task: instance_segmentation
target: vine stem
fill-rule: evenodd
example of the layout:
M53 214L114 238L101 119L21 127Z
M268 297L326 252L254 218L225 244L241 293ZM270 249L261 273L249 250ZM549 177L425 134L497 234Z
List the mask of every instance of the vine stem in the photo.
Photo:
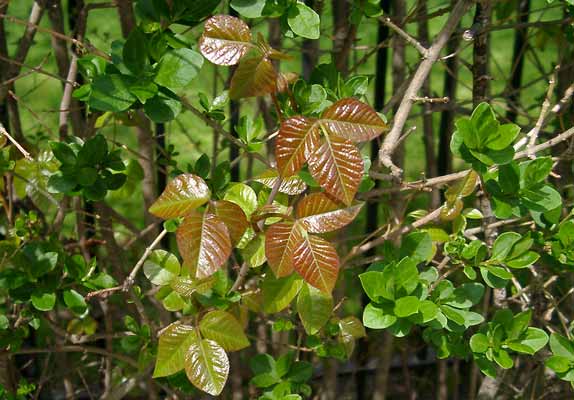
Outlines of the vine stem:
M249 268L249 264L245 260L240 268L240 269L236 279L230 290L232 292L238 289L243 283L247 275ZM270 205L278 193L281 185L283 181L281 177L278 177L266 202L266 205ZM261 231L264 225L264 221L262 218L257 224Z

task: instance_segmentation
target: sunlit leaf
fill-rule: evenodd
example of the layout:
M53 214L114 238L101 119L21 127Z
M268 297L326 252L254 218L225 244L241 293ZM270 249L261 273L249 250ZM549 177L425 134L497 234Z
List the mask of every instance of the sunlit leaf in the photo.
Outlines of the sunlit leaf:
M276 313L286 308L296 296L304 283L302 279L296 274L292 274L289 276L280 278L276 278L271 274L267 274L261 285L262 289L263 309L266 313Z
M306 282L327 294L330 294L335 285L337 278L339 266L339 259L335 249L329 242L317 236L309 235L298 235L298 241L293 256L293 264L294 268L303 278Z
M296 212L297 219L302 222L305 227L309 232L316 233L321 233L330 232L339 229L353 221L358 214L362 207L362 203L346 208L342 208L341 204L333 200L323 193L313 193L303 198L297 205Z
M180 274L180 264L176 256L164 250L158 249L159 250L154 250L145 262L143 268L145 276L155 285L167 285Z
M366 336L365 328L359 319L354 316L349 316L344 318L339 321L340 336L340 340L345 348L346 353L349 358L354 349L355 341L358 339Z
M237 204L224 200L213 202L215 214L224 222L228 229L232 243L233 244L237 244L243 235L249 225L244 212Z
M225 15L217 15L210 18L205 24L204 31L199 41L199 48L204 57L213 63L219 65L236 65L252 46L251 42L251 33L249 27L244 22L237 18Z
M446 199L453 202L458 198L466 197L473 193L475 187L478 181L478 175L475 171L471 170L465 177L460 180L455 184L451 186L446 190L445 195Z
M223 221L213 214L207 213L201 214L197 212L190 212L185 218L176 233L177 242L180 253L184 260L184 265L194 271L197 278L204 278L213 274L226 262L231 252L231 242L227 228Z
M188 277L182 276L177 277L170 282L170 287L183 298L187 298L191 297L194 293L198 293L202 294L205 293L212 288L216 281L215 276L211 275L211 276L201 279L192 279Z
M249 346L249 342L239 321L231 314L222 310L216 310L208 313L202 318L199 324L199 328L201 333L204 337L215 341L227 351L236 351Z
M149 210L152 214L164 219L169 219L185 215L208 201L211 195L210 191L204 180L197 176L192 174L182 174L170 181L161 195L152 205Z
M277 223L270 226L266 233L265 248L265 252L269 265L276 277L280 278L288 275L293 272L293 254L296 244L300 237L303 229L300 223L285 222Z
M306 190L307 186L303 180L299 176L294 175L283 179L279 187L279 192L284 193L290 195L295 195L300 194ZM258 177L254 178L255 181L261 183L270 188L274 187L278 178L278 172L273 169L269 169L260 174Z
M325 141L319 148L312 153L308 159L309 169L313 177L328 193L337 199L348 205L351 204L357 191L363 175L363 161L360 153L356 146L349 141L335 136L325 136Z
M338 101L325 110L322 115L321 122L327 132L349 140L358 142L371 140L383 133L387 129L387 125L377 113L368 105L354 98L346 98Z
M260 55L254 55L243 58L236 70L231 80L229 95L230 99L236 99L259 96L265 95L269 93L275 92L276 88L277 73L272 63L267 57Z
M282 122L276 142L275 155L279 172L282 177L288 177L297 173L311 154L319 147L319 128L316 120L303 117L292 117Z
M175 322L164 329L159 337L158 352L155 367L153 374L154 378L171 375L179 371L184 369L185 363L185 355L190 345L198 340L197 334L194 327Z
M223 389L229 373L229 360L224 349L214 341L209 339L204 339L193 342L189 347L185 356L185 367L186 375L194 386L214 396L219 395Z
M319 290L309 285L305 284L300 291L297 300L297 310L305 331L310 335L316 334L325 324L331 315L333 307L333 300L331 295L326 295Z

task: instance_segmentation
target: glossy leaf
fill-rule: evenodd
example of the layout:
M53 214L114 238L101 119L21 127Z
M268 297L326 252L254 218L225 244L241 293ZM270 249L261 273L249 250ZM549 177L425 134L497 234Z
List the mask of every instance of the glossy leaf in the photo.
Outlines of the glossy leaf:
M143 268L145 276L155 285L167 285L180 274L180 264L176 256L164 250L158 249L160 250L154 250L145 262Z
M360 153L356 146L349 141L336 136L330 137L326 136L323 144L315 151L311 155L308 160L309 169L314 179L331 195L349 206L351 204L357 191L363 175L363 161Z
M164 219L170 219L185 215L208 201L211 195L210 191L205 181L196 175L188 174L182 174L170 181L162 194L152 205L149 210L152 214Z
M199 328L201 333L204 337L215 341L227 351L237 351L249 346L249 342L239 321L231 314L222 310L216 310L208 313L202 318L199 324Z
M297 311L306 332L310 335L314 335L323 327L330 317L333 307L333 299L331 295L326 295L319 290L307 284L305 284L299 293L297 300Z
M287 19L289 26L294 33L302 37L310 39L318 39L320 35L320 17L313 9L302 2L295 2L289 9L287 15Z
M449 187L445 193L445 197L449 202L453 202L463 197L466 197L473 193L475 187L478 181L478 175L475 171L471 170L465 177L460 180L455 184Z
M298 239L295 250L293 254L293 264L294 268L303 278L306 282L320 290L324 293L330 294L335 285L337 278L339 266L339 259L335 249L328 241L317 236L309 235L301 235Z
M159 63L158 69L154 81L158 84L172 90L185 87L198 75L203 64L203 58L199 53L187 48L173 49L164 54Z
M185 368L186 374L193 385L211 395L216 396L222 392L229 373L229 360L224 349L214 341L209 339L202 339L191 344L188 349L185 356Z
M296 212L297 218L310 233L324 233L333 231L342 228L354 220L362 208L362 203L357 204L347 208L341 208L341 205L323 193L313 193L303 198L297 205Z
M279 172L282 177L289 177L297 173L311 154L315 152L319 146L319 128L316 120L303 117L292 117L282 122L276 142L275 155Z
M236 70L231 80L229 95L230 99L236 99L259 96L262 96L276 91L277 72L269 58L261 55L254 55L243 58Z
M295 195L303 193L307 189L307 185L305 183L300 177L296 176L292 176L283 178L281 183L279 187L279 192L284 193L290 195ZM274 187L278 178L278 174L276 170L272 169L271 169L265 171L253 180L257 182L261 183L270 188Z
M298 241L302 234L303 228L301 224L297 222L283 222L277 223L270 226L266 233L265 240L265 253L270 267L277 278L279 278L290 275L293 271L293 257Z
M192 279L188 277L181 276L177 277L170 282L170 287L183 298L187 298L191 297L194 293L198 293L203 294L210 290L214 285L216 280L214 275L201 279Z
M240 207L248 218L252 213L256 210L257 206L257 196L254 190L249 186L245 184L241 183L236 183L231 186L225 193L224 200L234 203Z
M296 274L281 278L275 278L272 274L268 274L262 282L263 310L267 313L277 313L288 307L291 302L297 295L304 283L302 279Z
M210 18L205 24L204 31L199 41L199 47L203 56L213 63L219 65L236 65L252 46L251 42L251 33L249 27L244 22L237 18L225 15L217 15Z
M213 274L226 262L231 252L232 247L227 227L220 218L212 214L208 213L201 214L197 212L192 212L186 216L176 233L176 237L179 250L184 260L184 266L187 266L194 273L197 278L204 278Z
M213 202L215 213L225 224L228 229L233 246L238 243L245 232L249 225L245 214L240 206L232 202L224 200Z
M387 129L387 125L371 107L364 103L353 98L346 98L338 101L324 111L320 122L328 133L353 141L359 142L371 140L383 133Z
M191 344L197 342L198 338L195 329L191 326L175 322L164 329L159 336L158 353L153 374L154 378L171 375L184 369L185 365L185 356L187 351Z

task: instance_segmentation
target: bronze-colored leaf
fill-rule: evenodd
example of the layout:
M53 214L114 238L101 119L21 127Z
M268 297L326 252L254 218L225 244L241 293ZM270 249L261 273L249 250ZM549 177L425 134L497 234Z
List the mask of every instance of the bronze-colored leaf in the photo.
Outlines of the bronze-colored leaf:
M226 383L229 372L229 359L223 347L213 340L207 339L202 339L194 342L190 345L185 355L185 371L188 378L193 385L213 396L218 396L222 391Z
M337 279L339 267L339 259L335 249L332 244L322 238L312 235L303 234L297 236L298 241L293 254L293 264L294 268L303 278L306 282L325 293L330 294L335 285Z
M445 221L451 221L458 217L463 209L464 204L460 198L456 198L453 202L447 201L441 210L440 218Z
M354 98L347 98L338 101L325 110L322 116L321 123L328 133L339 136L346 139L359 142L371 140L381 134L387 129L387 125L379 115L368 105Z
M306 230L312 233L321 233L330 232L339 229L353 221L361 210L363 203L356 204L346 208L323 193L312 193L301 200L298 204L296 210L296 216L301 223L305 226Z
M210 18L205 24L204 31L199 41L199 48L203 56L213 63L219 65L235 65L253 46L251 43L251 33L248 25L236 17L224 15L217 15Z
M282 177L289 177L297 173L311 154L319 147L319 127L315 119L296 116L283 121L276 141L275 154L279 172Z
M203 179L193 174L181 174L168 183L165 189L158 199L152 204L149 210L155 216L165 219L175 218L186 214L207 202L211 195L209 188Z
M233 246L238 243L249 226L249 223L245 214L241 208L237 204L224 200L214 201L213 205L215 213L225 224L228 229Z
M468 196L473 193L475 187L478 182L479 178L478 174L475 171L471 170L466 176L458 181L447 189L445 193L445 197L449 202L453 202L457 199Z
M277 278L288 276L293 272L293 254L295 247L303 232L302 224L290 222L280 222L270 226L266 233L265 244L265 253L270 267Z
M273 220L278 218L281 219L292 219L292 207L288 207L278 203L274 202L273 204L266 204L260 207L252 214L251 218L251 222L255 223L263 219L267 223L273 223L266 220L268 219Z
M283 92L287 91L289 85L292 84L298 80L299 76L297 73L291 72L287 72L285 73L279 73L278 75L276 87L276 91L279 93L283 93ZM269 57L273 59L273 55L269 55L271 56Z
M348 140L335 136L325 136L325 141L316 151L312 153L308 160L309 170L316 181L331 195L347 205L351 205L362 178L364 168L362 158L356 146Z
M290 195L295 195L300 194L306 190L307 186L303 180L299 176L294 175L289 177L284 178L281 183L279 188L279 192L284 193ZM268 169L262 173L254 179L257 182L261 183L270 188L273 188L277 181L278 177L278 172L273 169Z
M217 271L227 260L231 252L232 248L228 230L225 224L220 218L213 214L207 212L202 214L197 212L191 212L183 221L176 231L176 237L179 250L184 261L184 265L191 269L192 275L200 279L211 275Z
M231 80L229 95L230 99L236 99L259 96L262 96L276 91L277 73L272 63L268 58L261 55L255 55L243 58L236 70Z

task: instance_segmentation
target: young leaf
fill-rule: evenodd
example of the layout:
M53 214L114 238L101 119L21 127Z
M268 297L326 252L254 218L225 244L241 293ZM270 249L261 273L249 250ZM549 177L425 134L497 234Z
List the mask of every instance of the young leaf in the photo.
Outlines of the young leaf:
M265 240L265 253L270 267L277 278L279 278L290 275L293 271L293 255L299 238L301 237L303 229L301 223L283 222L274 224L267 230Z
M217 15L210 18L205 24L204 31L199 41L199 47L203 56L213 63L219 65L236 65L252 46L251 42L251 33L249 27L244 22L237 18L225 15Z
M387 129L387 125L371 107L364 103L353 98L346 98L338 101L324 111L322 115L321 122L324 128L329 134L336 135L349 140L359 142L371 140L378 136Z
M305 183L300 177L296 176L290 176L283 179L280 185L279 190L280 193L284 193L290 195L297 195L303 193L307 189L307 185ZM261 183L269 188L273 188L278 178L278 172L273 169L269 169L260 174L258 177L254 178L255 181Z
M316 120L303 117L292 117L282 122L276 142L275 153L278 171L282 177L289 177L297 173L309 157L319 146L319 128Z
M523 237L519 234L514 232L505 232L500 235L495 241L492 248L492 254L491 259L498 261L504 261L506 257L512 249L513 245L519 241Z
M227 351L237 351L249 346L249 342L239 321L231 314L222 310L216 310L208 313L202 318L199 324L199 328L201 333L204 337L215 341Z
M305 284L299 293L297 301L297 310L305 331L310 335L314 335L323 327L330 317L333 307L333 301L332 296L323 294L321 291L307 284Z
M176 233L176 237L179 250L184 260L184 265L195 271L196 278L204 278L213 274L226 262L231 252L231 242L227 228L223 221L213 214L207 213L201 214L194 211L187 215L178 229Z
M308 159L309 169L313 177L327 192L337 199L348 205L351 204L357 191L363 175L363 161L359 151L356 146L349 141L336 136L330 137L325 135L325 142L316 150L311 155Z
M293 265L296 271L303 277L306 282L329 295L334 287L337 279L339 264L339 259L335 249L332 244L319 237L311 235L301 235L298 239L295 250L293 254Z
M154 250L145 262L143 268L145 276L155 285L167 285L180 274L180 264L176 256L164 250L158 249L160 250Z
M177 277L170 282L170 287L179 295L184 298L188 298L192 296L195 292L202 294L206 292L211 289L214 285L216 281L215 277L216 276L212 275L208 277L200 280L192 279L185 277L181 276Z
M324 233L333 231L344 227L355 219L362 207L363 203L360 203L347 208L341 208L340 204L334 201L323 193L313 193L303 198L297 205L296 216L309 232L314 233Z
M222 392L229 373L229 360L224 349L213 340L205 339L194 341L190 346L185 355L185 368L186 374L193 385L211 395L216 396Z
M267 57L260 55L255 55L243 58L236 70L231 80L229 95L230 99L236 99L259 96L262 96L276 91L277 73L271 61Z
M206 203L209 199L211 195L210 191L205 181L196 175L188 174L182 174L170 181L162 194L152 205L148 211L158 217L165 219L169 219L188 214L189 212Z
M245 232L249 225L245 214L240 206L232 202L224 200L220 200L213 203L215 213L225 224L228 229L233 246L238 243Z
M276 278L271 274L267 274L262 284L263 302L263 310L267 313L276 313L286 308L297 295L301 288L304 282L297 274L291 274L290 276L281 278Z
M393 313L392 307L378 306L373 303L369 303L365 308L363 312L363 322L364 326L373 329L385 329L393 325L397 321L397 317Z
M164 329L159 337L158 352L153 377L156 378L171 375L179 371L184 369L185 363L185 355L190 345L198 340L197 334L194 327L175 322Z
M417 313L419 309L420 303L419 299L415 296L405 296L407 297L402 297L398 299L395 303L394 312L396 316L400 318L404 318Z
M567 358L570 362L574 362L574 342L561 335L557 333L552 333L550 340L550 347L553 354Z

